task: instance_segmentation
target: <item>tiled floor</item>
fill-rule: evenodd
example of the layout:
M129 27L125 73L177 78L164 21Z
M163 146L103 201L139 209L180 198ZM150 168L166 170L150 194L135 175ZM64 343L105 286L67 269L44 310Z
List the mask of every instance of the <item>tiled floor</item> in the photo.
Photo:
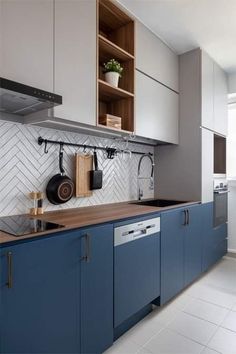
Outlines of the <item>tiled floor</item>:
M165 354L170 353L177 354L215 354L219 353L226 354L236 354L236 259L225 257L218 264L191 286L184 291L170 303L163 308L157 308L148 316L115 342L113 346L104 354L151 354Z

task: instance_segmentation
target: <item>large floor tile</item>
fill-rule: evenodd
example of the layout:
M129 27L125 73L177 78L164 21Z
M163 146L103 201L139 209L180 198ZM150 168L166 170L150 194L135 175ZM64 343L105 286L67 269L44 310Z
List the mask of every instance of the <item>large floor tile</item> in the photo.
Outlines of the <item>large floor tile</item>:
M203 301L199 299L193 299L191 303L184 309L184 312L188 313L197 317L213 323L219 325L222 323L229 311L228 309Z
M183 312L182 312L173 320L167 327L201 344L206 345L209 341L217 329L217 326L214 324L198 318Z
M200 282L193 287L189 291L189 295L196 298L224 307L230 309L236 304L236 295L234 295L226 290L220 289L213 286L201 284Z
M221 327L223 327L236 332L236 312L232 311L226 316L226 317L221 325Z
M138 345L142 346L148 341L155 335L161 331L161 330L166 326L157 319L154 320L153 317L149 317L147 318L146 318L140 322L135 326L128 331L124 336L129 340L132 342L136 343Z
M171 303L175 308L179 310L183 310L192 300L192 296L190 296L185 292L182 293L178 296L174 298L174 299Z
M136 354L141 348L141 347L124 337L121 337L107 350L103 353L106 354Z
M203 351L202 350L201 354L218 354L220 353L216 351L207 347L205 347Z
M148 316L145 319L152 322L156 322L154 321L160 322L165 325L167 325L178 315L180 311L175 305L171 303L167 305L160 308L158 308L155 310Z
M164 329L164 330L154 337L146 344L144 348L146 348L150 351L155 354L196 354L202 351L204 347L197 343L175 332L168 329Z
M226 329L220 327L215 334L211 340L208 344L208 348L209 347L223 354L235 354L236 352L236 333Z

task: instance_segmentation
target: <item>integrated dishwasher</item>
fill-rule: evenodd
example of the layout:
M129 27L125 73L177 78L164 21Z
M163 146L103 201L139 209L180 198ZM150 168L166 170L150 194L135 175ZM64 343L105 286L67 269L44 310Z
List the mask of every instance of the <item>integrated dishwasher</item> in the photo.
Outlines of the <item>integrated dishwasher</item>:
M114 236L114 328L119 326L157 298L160 296L160 216L153 218L146 218L119 223L115 225Z

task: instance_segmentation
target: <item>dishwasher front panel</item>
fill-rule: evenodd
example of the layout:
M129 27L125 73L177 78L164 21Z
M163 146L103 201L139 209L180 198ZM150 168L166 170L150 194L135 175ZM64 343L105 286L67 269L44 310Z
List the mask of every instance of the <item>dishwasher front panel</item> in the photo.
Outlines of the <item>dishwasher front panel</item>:
M155 299L160 296L160 232L156 232L156 233L142 237L139 237L133 241L120 244L114 247L114 279L115 283L114 288L114 324L116 328L118 326L123 322L136 313Z

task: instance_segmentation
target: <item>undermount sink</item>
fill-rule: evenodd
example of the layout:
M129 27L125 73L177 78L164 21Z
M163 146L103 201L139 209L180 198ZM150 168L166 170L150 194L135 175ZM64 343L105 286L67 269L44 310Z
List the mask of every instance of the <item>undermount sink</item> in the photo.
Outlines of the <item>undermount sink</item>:
M137 202L133 202L132 204L143 205L149 206L162 207L172 206L184 203L186 203L186 201L167 200L162 199L158 199L154 200L146 200Z

